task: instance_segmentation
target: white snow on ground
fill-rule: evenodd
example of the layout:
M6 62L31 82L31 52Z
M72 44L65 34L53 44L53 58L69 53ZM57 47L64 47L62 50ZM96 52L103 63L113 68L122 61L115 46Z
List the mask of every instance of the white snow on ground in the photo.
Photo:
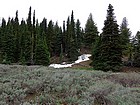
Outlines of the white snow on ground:
M84 54L80 56L79 55L78 60L77 59L74 63L70 64L64 64L66 63L58 64L53 64L49 65L49 67L58 68L63 68L72 67L72 65L77 64L81 62L88 61L90 56L92 55L90 54Z

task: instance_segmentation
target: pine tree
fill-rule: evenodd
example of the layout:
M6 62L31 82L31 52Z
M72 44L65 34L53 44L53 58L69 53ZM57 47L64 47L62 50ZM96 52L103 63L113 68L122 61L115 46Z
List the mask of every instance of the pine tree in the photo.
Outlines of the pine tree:
M40 38L37 42L36 46L35 57L35 64L39 65L43 65L48 66L50 62L50 53L49 53L47 44L45 38L44 40L40 40Z
M123 51L123 55L126 56L130 57L128 56L130 56L130 52L131 48L130 39L131 33L129 28L128 27L128 22L126 18L127 17L124 17L122 23L120 27L121 37L121 42Z
M66 53L66 42L67 44L66 37L66 32L65 25L65 21L63 21L63 31L62 36L63 34L62 38L63 36L62 48L63 46L63 52Z
M71 21L69 17L68 16L67 23L67 28L66 32L67 30L66 35L67 33L66 40L67 38L66 43L66 49L67 57L68 57L70 61L72 61L76 60L79 53L78 54L77 40L76 42L77 39L76 34L76 30L75 26L74 17L73 11L72 10L71 17Z
M35 64L40 65L45 65L45 66L49 65L50 61L50 53L48 47L47 42L46 38L47 40L47 31L46 33L47 29L47 20L44 18L42 22L41 22L39 26L38 20L36 20L35 35L35 40L36 38L35 43L35 53L34 57L35 61Z
M73 10L71 14L70 28L70 47L69 51L70 49L69 56L71 61L73 61L77 60L78 55L78 51L77 40L76 42L77 39L75 29L74 15Z
M70 49L69 51L70 47L70 18L68 16L67 20L66 29L66 33L65 40L66 38L65 42L66 40L65 47L65 52L69 58L69 54L68 56Z
M92 43L93 45L97 36L98 38L98 33L99 33L95 23L93 20L93 19L91 12L86 23L85 27L85 31L84 38L85 46L89 46L87 47L92 48Z
M0 40L1 38L0 51L1 56L0 60L1 58L0 62L2 63L3 59L4 61L5 51L5 46L6 48L5 44L5 40L6 28L6 21L3 17L2 19L2 23L0 29Z
M18 15L18 11L16 11L16 16L14 20L14 28L13 26L14 30L13 28L14 32L15 38L16 43L15 41L16 47L16 49L12 49L15 51L14 58L15 56L15 62L18 62L20 57L20 43L19 45L20 41L19 43L20 39L19 28L19 22Z
M80 23L79 19L77 19L76 26L76 41L77 45L76 45L78 49L80 49L82 44L83 39L81 30Z
M96 64L93 60L93 66L96 70L97 69L105 71L111 71L109 70L116 72L114 71L119 71L122 63L121 59L122 57L122 50L120 42L121 41L120 37L121 38L119 34L119 30L117 22L115 19L113 6L110 4L109 4L107 12L107 16L105 21L104 22L103 32L102 33L100 37L101 37L101 41L98 42L100 50L96 52L99 52L99 54L97 54L97 57L100 59L97 59ZM93 54L94 56L96 55L94 54ZM100 45L99 43L100 42Z
M32 42L31 47L31 64L34 64L34 60L35 48L36 39L35 30L35 11L34 9L33 18L33 25L32 30L31 34L32 32L31 39L31 44Z
M47 38L46 36L47 40L47 44L49 49L49 51L51 54L52 57L54 54L54 42L56 38L55 34L54 33L54 25L52 21L53 20L50 20L48 25L47 32Z
M63 42L63 38L62 31L61 27L59 27L57 21L54 27L54 32L56 39L53 41L55 41L54 44L54 51L55 55L59 56L62 51L61 52L61 47L64 47L62 46Z
M28 44L29 42L28 41L29 37L28 39L28 29L24 19L23 18L19 27L20 37L19 42L20 42L19 46L20 44L20 59L19 57L20 60L19 61L23 64L25 64L27 62L26 58L28 53L25 52L28 52L28 48L27 50Z
M101 35L98 37L96 37L95 44L94 43L92 50L93 48L92 53L92 63L91 63L95 69L100 70L101 68L99 67L103 66L101 64L103 63L99 63L102 61L100 61L101 57Z
M4 54L4 62L2 63L11 63L15 61L14 55L15 47L15 38L14 34L13 27L14 20L9 18L7 24L6 28L6 32L4 34L4 44L3 42L4 48L3 46L4 50L3 48Z
M32 26L31 15L32 13L31 12L31 8L30 6L27 20L28 33L26 34L29 36L26 37L28 42L27 41L28 45L27 47L26 45L26 51L25 54L26 52L26 57L25 57L27 61L28 62L32 63L32 59L31 58L33 53L32 52Z
M140 31L138 31L135 37L136 40L134 44L134 48L135 52L134 50L134 55L133 60L134 58L133 62L133 66L138 67L140 67Z

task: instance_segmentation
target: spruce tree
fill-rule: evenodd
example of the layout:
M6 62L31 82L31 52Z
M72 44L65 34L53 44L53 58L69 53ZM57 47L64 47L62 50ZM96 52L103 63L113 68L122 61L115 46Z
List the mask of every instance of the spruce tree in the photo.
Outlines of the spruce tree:
M54 27L54 32L56 39L53 41L55 41L54 44L54 51L55 55L59 56L61 52L61 47L64 47L62 46L63 42L63 38L62 31L61 27L59 27L57 21Z
M80 49L82 44L83 39L81 30L80 23L79 19L77 19L76 26L76 44L78 45L76 45L78 49Z
M35 48L36 39L35 30L35 11L34 9L33 16L33 23L32 30L31 34L32 32L31 37L31 64L34 64L34 60Z
M63 32L62 33L63 37L62 35L63 39L62 45L63 49L63 52L66 53L66 32L65 25L65 21L63 21Z
M32 26L31 13L32 15L31 11L31 7L30 6L27 20L28 33L26 34L29 36L26 37L28 42L27 41L28 45L26 49L27 52L25 52L26 54L26 58L27 62L33 63L32 62L32 58L31 60L32 54Z
M1 61L0 60L1 64L4 59L5 53L5 46L6 48L5 44L5 40L6 28L6 21L3 17L2 19L2 23L0 29L0 36L1 42L0 47Z
M70 17L67 18L66 31L66 33L65 40L66 38L65 42L66 40L65 47L65 52L69 58L69 53L70 49L69 51L70 47Z
M26 23L24 19L23 18L19 27L20 35L19 43L20 41L20 59L19 57L20 60L19 61L23 64L25 64L27 62L26 59L28 53L25 53L29 50L27 49L28 45L28 42L29 44L28 39L28 31Z
M92 43L93 45L97 36L98 38L98 33L99 33L96 25L94 21L93 22L93 17L91 13L90 14L86 23L85 28L84 40L85 46L89 46L87 47L92 48Z
M40 65L48 66L50 62L50 55L47 44L45 38L44 40L38 39L36 46L35 57L35 64Z
M75 61L77 58L79 53L78 52L77 39L76 34L75 23L74 19L74 15L73 10L71 14L70 28L70 40L69 38L70 41L69 46L70 44L69 48L70 46L68 55L71 61Z
M46 65L44 66L49 65L50 61L50 53L48 47L46 37L47 39L46 32L47 27L46 23L47 25L46 21L47 22L45 18L44 18L40 25L39 26L38 20L36 20L35 35L36 40L35 41L35 53L34 57L35 61L35 64L40 65Z
M16 49L12 49L15 51L14 58L15 56L15 62L18 62L20 57L20 43L19 45L20 41L19 43L20 39L19 28L19 22L18 15L18 11L16 11L16 16L14 20L14 28L13 26L14 30L13 28L14 32L15 38L16 43L15 41L16 47Z
M134 44L134 53L133 62L133 66L138 67L140 67L140 31L138 31L135 37L136 40Z
M54 25L52 21L53 20L50 20L47 28L47 35L46 40L47 38L47 43L49 50L49 51L51 54L52 57L54 54L54 42L56 37L54 33Z
M121 41L119 31L118 25L116 20L115 19L113 6L110 4L109 4L107 12L106 20L104 22L103 32L102 33L100 37L101 37L100 42L99 40L100 44L100 48L98 52L100 53L96 56L100 59L98 60L97 58L96 65L94 61L93 62L93 66L96 70L97 69L105 71L115 71L113 72L119 71L122 63L122 50L120 42ZM95 56L97 55L92 54Z
M130 53L131 47L130 40L131 32L129 28L128 27L128 22L125 16L122 21L122 23L120 27L121 41L123 51L123 55L126 56L128 56L130 59Z
M15 47L15 38L14 34L13 27L14 20L9 18L7 24L6 28L6 32L4 34L4 45L3 43L4 47L3 51L4 49L4 62L2 63L11 63L15 61L14 55Z

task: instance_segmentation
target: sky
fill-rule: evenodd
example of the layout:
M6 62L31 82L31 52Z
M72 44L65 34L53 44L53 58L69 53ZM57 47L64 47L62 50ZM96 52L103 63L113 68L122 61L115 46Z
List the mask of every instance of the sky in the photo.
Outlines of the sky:
M32 13L34 9L36 13L36 17L39 21L40 22L42 21L44 17L48 20L47 21L53 20L53 22L59 21L58 22L58 23L61 27L62 25L64 20L66 21L69 15L70 16L73 9L74 13L74 17L75 21L78 19L79 19L81 23L81 27L84 28L87 20L90 13L92 13L94 22L97 24L98 30L100 32L102 32L102 29L104 25L104 21L106 18L107 11L109 3L110 4L112 4L114 8L114 11L118 25L120 25L122 21L123 17L126 17L128 21L129 26L128 26L132 32L132 35L135 35L137 31L140 31L140 11L139 13L140 8L139 4L139 0L0 0L1 5L0 8L0 22L2 18L8 19L8 17L15 17L15 14L18 9L19 20L22 20L22 17L25 21L27 19L30 5L32 8Z

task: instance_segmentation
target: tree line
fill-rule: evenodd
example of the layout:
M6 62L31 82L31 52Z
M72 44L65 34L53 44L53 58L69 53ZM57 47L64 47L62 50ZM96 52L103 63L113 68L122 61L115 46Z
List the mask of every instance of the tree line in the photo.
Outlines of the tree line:
M96 69L98 69L106 71L110 70L114 71L118 71L122 65L122 60L123 56L127 56L133 65L138 66L140 61L139 57L140 49L140 43L139 39L140 34L139 30L136 36L132 38L131 32L128 27L128 23L126 17L124 17L122 23L119 27L115 18L113 6L109 4L107 12L106 20L104 22L104 26L100 35L98 29L95 22L94 22L92 14L90 14L85 25L84 30L80 25L80 21L78 18L75 22L74 16L74 12L72 10L71 16L68 16L67 21L63 21L63 25L62 27L58 25L58 21L54 23L51 19L47 24L47 20L45 17L40 24L36 18L35 11L34 9L32 17L32 9L30 6L27 20L22 19L19 23L18 14L17 10L15 18L9 18L7 22L3 17L2 22L0 28L0 63L11 64L9 63L14 63L27 64L27 63L39 65L50 65L50 58L54 56L60 56L60 64L63 60L64 55L69 61L73 61L77 59L77 58L80 53L80 49L84 47L92 50L92 59L93 61L91 65Z
M38 20L35 15L35 9L33 12L33 17L32 14L32 9L30 6L27 20L22 19L21 23L20 21L19 23L18 15L18 11L16 11L16 15L15 18L9 18L7 23L3 17L0 29L0 43L1 41L0 48L0 62L3 63L23 63L21 64L29 63L34 64L49 65L50 61L50 58L54 56L65 56L71 61L72 61L76 60L78 55L79 55L79 50L84 43L90 44L91 46L92 41L91 37L94 37L94 35L90 33L90 36L88 37L88 31L92 31L92 30L97 31L97 27L92 19L92 14L90 14L90 16L88 20L87 27L89 23L91 30L87 28L86 29L86 34L84 37L84 29L81 28L79 19L78 18L75 23L74 14L73 10L70 17L68 15L67 22L63 21L63 25L62 27L58 25L58 22L54 23L51 19L47 25L47 20L45 17L39 24ZM88 38L89 38L90 42L91 43L83 42Z

